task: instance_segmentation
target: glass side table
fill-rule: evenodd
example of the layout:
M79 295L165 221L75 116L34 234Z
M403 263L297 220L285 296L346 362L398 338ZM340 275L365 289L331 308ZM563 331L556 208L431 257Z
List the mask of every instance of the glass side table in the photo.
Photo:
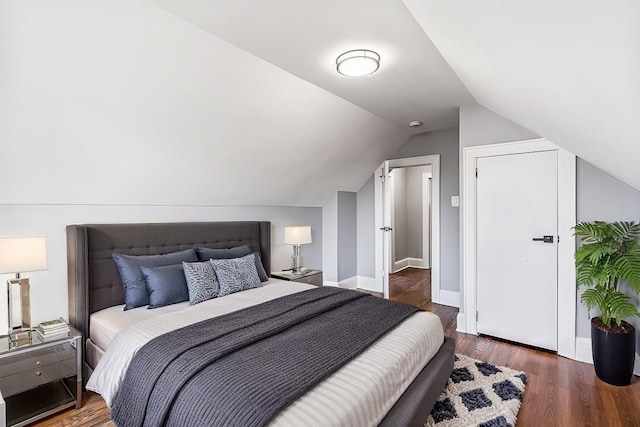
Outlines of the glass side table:
M72 407L79 409L82 403L82 334L69 325L69 333L43 339L35 331L31 331L30 336L21 340L11 341L8 336L0 337L0 416L0 426L23 426L62 410Z

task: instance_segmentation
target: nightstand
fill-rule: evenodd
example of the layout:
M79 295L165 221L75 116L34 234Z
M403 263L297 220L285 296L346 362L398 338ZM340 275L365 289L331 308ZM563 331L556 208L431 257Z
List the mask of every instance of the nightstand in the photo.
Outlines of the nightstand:
M12 342L6 337L0 337L0 426L23 426L62 410L73 406L77 409L81 408L82 390L82 334L70 326L70 333L61 336L41 339L35 331L31 331L31 337L22 341Z
M293 281L297 282L306 283L317 286L323 286L323 278L322 271L318 270L308 269L303 269L302 273L298 274L293 274L290 270L273 272L271 273L271 277L283 280L289 281Z

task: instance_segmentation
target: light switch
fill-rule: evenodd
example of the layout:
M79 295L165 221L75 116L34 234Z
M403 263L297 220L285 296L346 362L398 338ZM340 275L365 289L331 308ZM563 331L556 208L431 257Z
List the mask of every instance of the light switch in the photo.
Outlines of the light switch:
M454 207L459 207L459 196L451 196L451 206Z

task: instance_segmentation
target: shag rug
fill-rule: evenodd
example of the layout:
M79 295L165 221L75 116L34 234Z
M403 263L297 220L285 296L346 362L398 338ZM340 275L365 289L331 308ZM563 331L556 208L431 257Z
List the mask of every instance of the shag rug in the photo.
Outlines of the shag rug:
M438 399L427 421L425 426L450 427L465 427L469 426L490 427L511 427L515 426L517 415L520 408L526 382L525 372L516 371L512 369L493 365L461 355L456 355L453 370L443 392Z

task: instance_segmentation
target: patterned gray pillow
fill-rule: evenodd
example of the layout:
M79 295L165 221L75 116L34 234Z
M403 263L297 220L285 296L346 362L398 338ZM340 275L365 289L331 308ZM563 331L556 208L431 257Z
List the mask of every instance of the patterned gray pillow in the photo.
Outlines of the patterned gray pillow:
M213 266L219 285L219 296L223 296L248 289L260 287L261 283L255 265L255 258L253 254L249 254L240 258L230 259L225 259L209 260Z
M219 286L213 266L210 262L201 262L189 263L183 262L183 267L188 289L190 306L218 296Z

